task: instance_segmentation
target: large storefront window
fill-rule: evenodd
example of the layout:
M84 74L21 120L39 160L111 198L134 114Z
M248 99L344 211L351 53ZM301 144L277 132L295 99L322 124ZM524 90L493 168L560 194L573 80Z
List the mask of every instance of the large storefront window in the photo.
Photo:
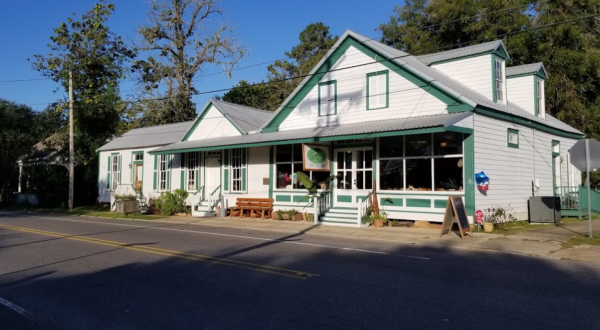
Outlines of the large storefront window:
M462 133L444 132L444 133L410 135L404 137L400 136L381 138L379 142L379 181L381 190L439 191L459 191L463 189L463 137Z
M320 184L319 188L325 189L326 187L324 181L330 176L330 172L314 171L303 171L302 154L302 144L294 144L292 145L278 145L275 150L276 184L276 189L305 189L304 185L297 179L293 173L302 172L308 175L312 181Z

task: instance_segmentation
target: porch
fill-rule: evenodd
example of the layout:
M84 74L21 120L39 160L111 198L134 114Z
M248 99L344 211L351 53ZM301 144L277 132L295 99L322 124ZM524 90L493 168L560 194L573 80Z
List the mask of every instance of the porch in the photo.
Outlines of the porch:
M556 188L556 196L560 197L561 201L561 215L564 217L577 217L580 219L588 213L588 191L586 186L580 185L582 186L561 186ZM600 213L600 193L594 190L591 190L591 211L595 213Z

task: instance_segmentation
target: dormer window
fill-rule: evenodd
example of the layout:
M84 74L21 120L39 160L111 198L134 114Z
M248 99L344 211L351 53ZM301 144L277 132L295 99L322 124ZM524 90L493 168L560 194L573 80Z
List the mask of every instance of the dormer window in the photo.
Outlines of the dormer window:
M537 102L536 107L536 111L535 115L538 116L541 114L543 116L544 109L543 108L544 103L543 98L542 80L538 79L536 79L536 100Z
M502 61L498 60L495 60L495 73L496 95L496 100L499 102L503 102L504 98L504 89L503 87L504 83L503 68Z

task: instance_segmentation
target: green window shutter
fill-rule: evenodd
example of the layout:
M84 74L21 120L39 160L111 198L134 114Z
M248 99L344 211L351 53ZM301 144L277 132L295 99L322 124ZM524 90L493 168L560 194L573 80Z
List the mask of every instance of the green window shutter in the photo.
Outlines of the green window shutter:
M247 148L243 148L242 151L242 191L246 191L246 180L247 174L246 176L247 166Z
M195 182L196 190L198 190L200 188L199 183L199 171L201 158L201 154L200 152L196 152L196 159L197 161L195 173Z
M185 155L187 154L180 154L180 158L181 180L180 189L185 190L185 165L184 167L185 161Z
M156 191L157 189L157 155L154 155L154 161L153 178L153 190Z
M225 150L224 152L223 163L224 170L223 171L223 191L229 191L229 167L228 169L229 163L229 150Z
M167 155L167 188L166 190L170 191L171 189L170 183L171 175L171 165L172 157L169 155Z
M109 154L108 158L107 169L107 189L110 189L111 175L111 157Z

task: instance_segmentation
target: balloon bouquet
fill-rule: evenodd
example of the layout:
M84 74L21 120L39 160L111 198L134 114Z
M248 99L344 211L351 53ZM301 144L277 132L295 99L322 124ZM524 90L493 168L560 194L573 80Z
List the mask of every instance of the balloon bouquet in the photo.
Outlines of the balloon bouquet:
M477 188L481 191L485 191L489 190L489 177L485 175L486 174L482 171L476 174L475 173L475 178L477 186Z

